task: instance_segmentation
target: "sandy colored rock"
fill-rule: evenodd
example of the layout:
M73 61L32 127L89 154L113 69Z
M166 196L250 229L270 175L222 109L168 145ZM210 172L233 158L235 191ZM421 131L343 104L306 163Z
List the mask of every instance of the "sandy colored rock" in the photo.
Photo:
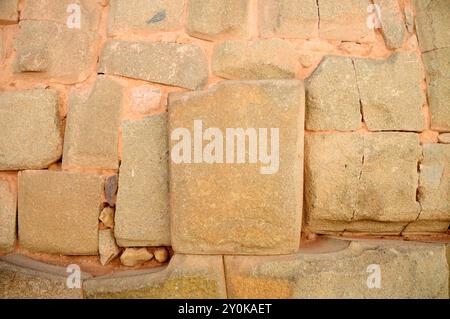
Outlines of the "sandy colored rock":
M240 41L226 41L218 45L214 50L212 58L212 70L214 74L229 79L275 79L294 78L299 67L298 54L291 43L278 39L268 39L266 40L261 40L251 43Z
M340 251L328 253L298 253L294 255L278 257L259 256L261 257L225 256L225 261L228 297L233 298L381 298L393 299L402 298L438 298L447 299L449 295L448 281L449 269L445 255L445 244L430 244L380 241L376 242L352 242L348 248ZM376 288L376 277L380 273L380 288Z
M374 31L369 28L367 24L368 14L369 16L368 9L373 2L369 0L342 0L338 1L332 0L319 0L319 10L320 18L319 37L325 39L365 43L366 42L374 42Z
M98 277L94 279L85 281L83 286L86 298L142 298L149 299L153 298L168 299L189 299L226 298L226 288L222 256L175 255L170 261L169 266L160 269L153 269L138 273L122 273L112 276Z
M373 131L388 130L417 131L421 131L425 129L425 122L422 108L425 102L425 96L421 88L421 84L423 80L423 70L418 55L414 53L395 53L388 60L354 59L364 118L369 130Z
M160 88L154 86L146 85L140 85L142 86L133 87L129 94L130 103L130 107L131 111L137 114L146 114L154 110L157 110L160 106L161 101L162 97L162 92Z
M122 247L161 246L170 246L170 224L168 206L168 152L167 129L167 112L135 121L128 121L123 124L123 141L122 160L119 177L119 187L115 218L115 235L118 245Z
M104 180L102 176L90 173L86 173L55 171L23 171L19 173L18 220L19 240L22 247L33 252L70 255L98 255L98 222L104 185Z
M450 225L449 221L422 220L421 220L419 220L408 224L402 232L402 236L413 235L429 235L435 233L446 233Z
M109 176L106 177L105 182L105 198L107 203L111 206L115 206L116 200L116 195L118 187L118 176L119 175L116 174Z
M107 264L119 255L120 251L119 247L116 245L113 233L113 231L109 229L99 230L99 249L100 261L103 266Z
M99 218L99 219L105 226L109 228L113 228L114 226L114 209L111 207L105 207L101 212Z
M208 40L213 40L221 38L244 37L248 36L248 27L247 23L249 12L249 0L230 0L225 2L220 0L190 0L188 5L187 32L192 36Z
M445 221L450 222L450 145L442 144L425 144L423 147L423 159L420 165L419 201L422 209L419 220L428 220Z
M406 28L405 21L403 21L403 14L399 5L399 1L385 0L375 0L374 3L379 6L380 10L380 19L382 30L383 36L385 40L387 46L392 49L401 48L405 39L406 33Z
M348 131L358 129L361 125L361 117L359 93L356 79L356 75L352 59L347 57L327 56L324 59L316 70L308 79L305 84L306 88L306 129L315 131L326 130L331 130Z
M161 248L157 248L153 253L156 260L157 261L160 263L162 263L166 262L169 258L169 253L166 248L162 247Z
M450 130L450 106L449 102L450 96L450 47L448 48L438 49L433 51L424 53L423 58L427 75L428 93L428 98L431 116L431 129L448 132Z
M352 233L362 235L375 235L379 236L388 235L399 235L404 231L408 224L408 222L390 222L368 221L361 220L351 221L329 220L323 219L310 219L308 216L305 226L305 230L315 233L322 234L336 235L344 232L347 233Z
M57 92L52 90L34 89L36 90L14 91L0 92L0 126L1 130L0 139L0 170L38 169L45 168L50 164L57 161L61 157L62 151L62 141L58 105L58 101Z
M438 137L438 141L441 143L446 144L450 144L450 133L443 133L445 134L440 134Z
M441 48L450 47L450 3L446 0L414 0L416 11L416 25L418 40L423 53L425 52Z
M8 181L4 180L0 180L0 253L9 253L14 249L16 241L16 224L17 194L12 188Z
M132 267L139 265L151 260L153 258L153 254L149 252L146 248L126 248L124 252L121 254L120 259L121 263L125 266Z
M204 53L202 49L195 45L188 44L145 42L132 42L111 40L106 43L100 59L99 72L139 79L162 84L177 86L194 90L202 87L206 84L208 77L208 64Z
M262 0L258 2L258 13L260 33L262 37L300 38L305 39L313 38L318 36L319 14L318 8L316 0Z
M110 10L108 20L108 35L114 35L124 33L129 34L134 32L136 33L148 31L158 32L159 31L170 31L182 28L183 17L182 17L185 4L185 0L159 0L150 2L146 0L110 0Z
M19 18L18 7L18 0L4 0L0 1L0 24L12 24L17 23Z
M69 102L69 109L64 140L63 168L75 167L79 167L103 169L118 169L119 161L118 152L119 128L122 109L122 86L113 80L100 75L88 93L83 94L72 93Z
M174 94L169 96L169 116L172 160L170 170L172 245L176 253L213 254L282 254L291 253L297 250L301 225L303 152L304 87L300 80L267 80L265 81L224 81L206 91L183 94ZM226 128L255 128L253 137L261 128L278 128L278 131L266 129L267 143L260 143L260 147L270 146L272 138L274 151L276 147L276 131L279 135L279 156L272 156L272 161L265 163L240 159L238 164L234 153L243 154L247 146L240 143L241 152L236 152L235 145L227 163L224 144L214 147L220 155L223 150L223 156L206 157L198 163L193 163L196 159L183 157L179 160L180 154L174 146L185 140L174 130L179 129L192 134L195 120L202 120L203 129L216 128L225 136ZM236 140L234 132L229 130L230 139ZM243 133L252 136L251 130ZM197 156L204 156L197 150ZM220 141L221 137L215 136Z
M15 43L16 57L14 63L14 71L17 73L27 72L36 78L46 80L60 82L66 84L70 84L84 81L93 71L94 66L96 62L97 36L95 32L83 27L80 29L71 29L56 22L45 20L24 20L19 23L20 31Z

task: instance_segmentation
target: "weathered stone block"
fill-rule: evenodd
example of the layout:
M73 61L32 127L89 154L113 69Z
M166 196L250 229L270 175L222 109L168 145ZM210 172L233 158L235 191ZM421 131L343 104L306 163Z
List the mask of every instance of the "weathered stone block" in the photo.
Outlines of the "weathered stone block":
M146 248L126 248L125 250L120 257L120 260L123 266L133 267L144 263L151 260L153 258L153 254L149 252Z
M0 180L0 253L8 253L14 249L16 240L16 225L17 195L16 191L12 189L12 185L8 181L4 180Z
M419 199L422 209L418 220L431 220L450 221L450 145L438 144L425 144L423 147L423 159L420 165Z
M168 152L167 129L167 114L163 113L136 121L128 121L123 124L123 140L122 161L120 169L118 197L115 218L115 235L118 245L123 247L144 246L170 246L170 221L168 207Z
M172 245L175 252L201 254L281 254L295 252L298 247L301 222L303 157L304 88L302 82L294 80L270 80L264 81L225 81L206 91L169 96L169 118L171 137L171 176L170 180L171 198ZM191 145L192 131L195 147Z
M385 40L386 44L389 48L394 49L402 47L405 39L406 33L406 28L405 23L403 20L403 14L400 7L398 0L375 0L374 3L379 6L380 12L380 21L382 29L383 36Z
M324 130L330 130L349 131L358 129L361 125L361 108L355 70L352 59L347 57L327 56L321 63L314 73L310 76L306 82L306 129L315 131Z
M258 5L259 23L260 33L262 37L274 37L272 36L287 38L299 38L306 39L318 37L319 15L317 0L259 0Z
M251 43L239 41L226 41L218 45L213 52L212 61L212 69L214 74L229 79L273 79L294 78L299 67L298 54L291 43L278 39L268 39L266 40L261 40Z
M12 24L17 23L19 18L18 7L18 0L4 0L0 1L0 24Z
M425 102L425 95L421 89L421 85L423 78L423 70L418 55L414 53L396 53L386 60L354 59L356 71L358 87L359 87L364 119L369 129L374 131L387 130L420 131L425 130L425 122L422 108Z
M120 250L116 244L114 237L113 231L110 229L106 229L102 230L99 230L99 251L100 261L103 266L107 264L119 255Z
M71 29L56 22L44 20L24 20L20 22L20 32L15 43L16 56L14 64L14 71L18 73L25 72L33 72L33 76L52 81L56 81L68 84L84 81L93 70L96 60L96 53L97 47L96 43L97 37L94 31L83 29Z
M439 244L402 243L383 242L352 242L347 249L326 253L299 253L295 255L279 257L259 256L261 257L225 256L225 263L228 297L233 298L365 298L438 298L447 299L449 295L448 281L449 271L445 255L445 245Z
M85 281L83 286L86 298L132 298L189 299L226 298L226 286L224 277L223 256L213 256L175 255L171 260L168 267L160 271L153 270L137 273L124 273L112 276L98 277L94 279Z
M182 18L185 2L184 0L159 0L155 1L139 0L110 0L110 10L108 19L108 34L113 35L123 33L153 31L169 31L178 29L182 27Z
M190 89L197 89L202 87L206 84L208 77L208 64L204 53L200 47L188 44L135 42L117 41L113 40L106 43L100 61L99 71L104 73L117 75L139 79L163 84L172 85Z
M187 32L192 36L208 40L214 40L219 38L242 37L246 37L248 33L247 27L249 0L230 0L226 1L218 0L190 0L188 9Z
M443 133L445 134L441 134L438 136L438 140L440 143L449 144L450 144L450 133Z
M446 221L424 220L419 220L408 224L402 232L402 236L413 235L429 235L433 233L446 233L450 225L450 221Z
M0 170L38 169L45 168L50 164L56 161L61 157L62 149L62 140L58 107L58 101L57 92L50 90L37 89L33 90L0 92L0 126L1 130L0 139Z
M118 141L120 120L122 109L122 86L113 80L105 77L99 77L87 94L72 94L69 100L69 108L64 144L63 167L81 167L105 169L117 169L119 160L118 155Z
M98 219L101 207L104 183L104 177L95 174L55 171L24 171L19 173L18 217L19 241L22 247L31 251L57 254L74 255L96 255L98 251Z
M431 117L431 128L435 130L444 131L450 131L450 62L450 47L448 48L438 49L433 51L424 53L423 56L427 77L428 91L428 95Z

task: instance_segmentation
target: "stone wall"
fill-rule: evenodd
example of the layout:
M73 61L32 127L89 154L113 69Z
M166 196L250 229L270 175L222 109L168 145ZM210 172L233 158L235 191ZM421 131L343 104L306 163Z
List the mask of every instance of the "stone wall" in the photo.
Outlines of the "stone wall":
M450 211L450 1L444 0L73 0L0 0L0 256L0 297L85 298L449 298L448 254ZM80 285L68 286L66 266L80 267ZM381 278L369 283L373 268Z

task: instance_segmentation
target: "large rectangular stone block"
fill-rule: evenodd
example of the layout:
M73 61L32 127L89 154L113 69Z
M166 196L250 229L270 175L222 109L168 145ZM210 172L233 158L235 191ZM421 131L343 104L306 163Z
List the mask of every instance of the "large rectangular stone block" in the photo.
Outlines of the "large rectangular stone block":
M0 1L0 24L12 24L17 23L19 18L18 5L19 0L4 0Z
M17 200L17 191L10 182L6 180L0 179L0 253L8 253L14 249L16 241L16 222Z
M24 171L19 173L18 218L19 241L21 246L30 251L56 254L75 255L96 255L98 251L98 219L102 203L104 187L104 177L95 174L57 171Z
M176 252L199 254L284 254L296 251L299 244L302 206L304 91L303 83L295 80L271 80L267 81L232 81L222 82L207 91L184 94L174 94L169 97L169 119L171 136L170 187L170 201L172 228L172 244Z

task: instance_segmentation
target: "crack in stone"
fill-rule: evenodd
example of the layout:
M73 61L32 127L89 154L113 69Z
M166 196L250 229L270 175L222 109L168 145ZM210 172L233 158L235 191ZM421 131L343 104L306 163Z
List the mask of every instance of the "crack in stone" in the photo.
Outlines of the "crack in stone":
M318 30L320 30L320 26L321 20L320 11L319 0L316 0L317 11L318 19Z

